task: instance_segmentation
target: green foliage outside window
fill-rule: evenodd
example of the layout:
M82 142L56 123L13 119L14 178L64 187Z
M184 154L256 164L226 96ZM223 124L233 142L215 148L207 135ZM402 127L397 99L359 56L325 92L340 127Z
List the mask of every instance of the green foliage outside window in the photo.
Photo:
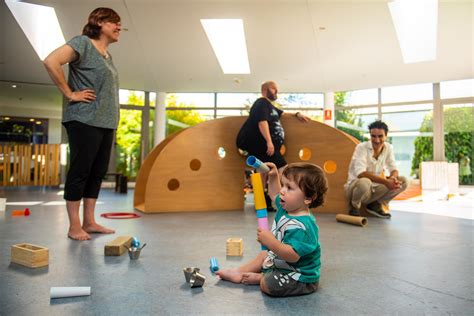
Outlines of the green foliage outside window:
M361 119L355 114L353 110L347 109L342 109L335 111L335 116L336 122L344 122L354 126L362 127L363 124ZM350 135L351 135L360 141L365 141L365 139L362 132L357 130L341 126L337 126L337 129L341 130ZM335 106L340 106L344 105L344 103L347 92L334 92L334 102Z
M178 97L172 93L167 96L167 107L178 108L188 108L184 110L167 110L167 114L166 135L172 134L184 128L181 124L184 124L188 126L193 126L206 120L197 110L188 109L195 106L191 104L178 103ZM179 125L173 124L174 122L178 122Z
M444 110L444 130L445 134L444 139L446 160L449 162L468 163L464 170L469 170L469 172L460 172L460 184L474 184L474 178L471 171L474 170L473 148L474 142L474 132L473 107L463 107L461 108L448 108ZM433 137L420 136L415 139L415 153L413 158L411 171L412 175L419 176L419 171L420 163L424 161L433 161ZM432 113L426 115L420 128L420 132L432 132Z

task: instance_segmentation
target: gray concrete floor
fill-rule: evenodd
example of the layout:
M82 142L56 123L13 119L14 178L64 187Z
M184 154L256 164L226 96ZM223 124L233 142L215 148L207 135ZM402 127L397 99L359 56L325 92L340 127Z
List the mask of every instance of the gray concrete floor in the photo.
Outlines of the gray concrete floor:
M322 275L318 292L307 296L286 298L272 298L262 294L257 286L246 286L218 280L209 270L209 258L216 257L221 268L235 267L253 258L261 249L255 239L256 221L252 204L247 204L243 211L143 215L138 219L114 220L97 217L100 223L117 230L116 235L95 235L91 241L79 242L66 238L68 219L57 190L22 189L0 189L0 197L7 197L8 202L36 201L36 205L29 206L32 215L28 217L11 217L11 210L25 208L24 204L7 206L7 211L0 216L0 315L101 315L146 314L169 315L198 314L218 315L225 314L298 314L351 315L355 314L388 315L442 314L471 315L474 309L473 280L473 221L433 215L393 211L392 220L370 218L366 228L337 223L333 214L315 214L319 224L322 249ZM30 269L10 263L10 245L25 242L46 246L50 251L49 267ZM120 257L104 257L104 244L120 235L138 236L147 246L137 261L131 261L126 254ZM132 211L133 190L126 195L116 194L109 190L102 190L96 213ZM92 296L50 300L49 291L51 286L92 286ZM185 282L182 267L199 266L207 278L204 288L191 289ZM226 257L226 238L235 236L244 238L244 254L242 258Z

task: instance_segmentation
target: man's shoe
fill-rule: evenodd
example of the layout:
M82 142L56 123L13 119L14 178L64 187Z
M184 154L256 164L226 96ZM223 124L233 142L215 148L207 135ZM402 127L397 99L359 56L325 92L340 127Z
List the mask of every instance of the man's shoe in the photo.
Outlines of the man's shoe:
M360 211L356 209L351 207L351 209L349 211L349 215L354 216L361 216L360 212L358 212Z
M373 202L369 204L366 207L367 212L372 215L381 218L389 219L391 218L391 214L389 213L384 212L384 211L381 204L378 202Z

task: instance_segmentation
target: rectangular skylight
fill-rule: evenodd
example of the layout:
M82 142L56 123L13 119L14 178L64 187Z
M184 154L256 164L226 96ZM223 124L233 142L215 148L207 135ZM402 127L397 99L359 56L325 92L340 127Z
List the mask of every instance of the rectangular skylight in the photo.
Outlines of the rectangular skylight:
M437 36L438 4L438 0L394 0L388 3L389 8L396 31L404 62L407 63L413 63L436 60Z
M18 23L41 60L44 60L49 53L60 46L65 44L65 40L56 15L54 8L41 5L32 4L23 2L19 2L15 0L5 0L5 2Z
M249 74L250 70L244 31L243 21L240 19L201 19L201 23L204 29L212 47L224 74Z

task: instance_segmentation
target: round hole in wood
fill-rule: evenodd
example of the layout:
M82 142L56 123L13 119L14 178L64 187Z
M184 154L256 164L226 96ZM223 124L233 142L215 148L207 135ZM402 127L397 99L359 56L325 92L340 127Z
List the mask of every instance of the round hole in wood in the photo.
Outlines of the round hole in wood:
M200 169L201 168L201 164L200 160L196 159L192 159L194 160L191 160L190 165L191 170L196 171Z
M324 163L323 167L326 173L331 174L335 173L337 169L337 165L335 161L329 160Z
M174 191L178 189L180 185L179 181L178 180L173 178L174 179L170 179L168 183L168 189L172 191Z
M299 152L299 158L304 161L306 161L310 160L312 153L310 149L305 147L303 147Z
M224 148L225 147L219 147L218 150L218 157L221 159L225 158L226 154L226 152Z

